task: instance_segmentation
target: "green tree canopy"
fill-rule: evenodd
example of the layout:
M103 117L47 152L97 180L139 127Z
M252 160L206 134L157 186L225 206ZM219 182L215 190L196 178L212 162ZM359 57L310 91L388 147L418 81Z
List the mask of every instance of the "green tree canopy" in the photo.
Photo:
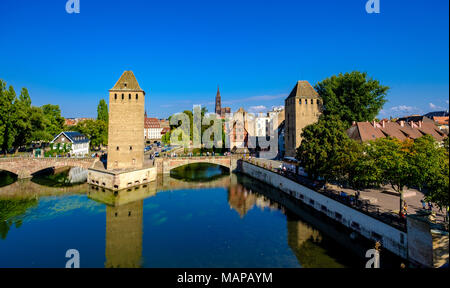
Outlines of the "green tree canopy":
M107 145L108 141L108 127L107 123L101 120L87 120L77 124L74 129L74 130L79 132L83 134L89 138L91 142L90 143L91 148L98 148L102 145Z
M367 73L355 72L341 74L328 78L318 83L315 88L323 100L324 106L324 115L333 115L337 116L349 125L354 121L372 121L378 114L386 102L386 97L389 87L380 85L379 81L367 77Z
M103 99L101 99L98 105L97 110L97 120L101 120L105 122L106 123L108 123L109 120L108 107L105 100Z
M302 135L302 142L300 146L297 150L296 158L300 161L300 163L311 178L315 180L322 176L327 181L331 180L337 175L336 170L342 170L340 163L345 155L347 145L351 145L350 139L345 132L345 124L337 116L324 116L316 123L308 126L303 129Z

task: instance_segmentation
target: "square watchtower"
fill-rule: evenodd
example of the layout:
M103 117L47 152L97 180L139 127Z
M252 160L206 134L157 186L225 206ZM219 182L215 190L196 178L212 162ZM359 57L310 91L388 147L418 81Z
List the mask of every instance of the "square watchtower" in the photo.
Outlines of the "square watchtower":
M144 157L144 125L145 103L145 93L140 87L132 71L125 71L115 85L109 92L109 115L108 148L108 159L107 170L134 169L139 169L143 167Z

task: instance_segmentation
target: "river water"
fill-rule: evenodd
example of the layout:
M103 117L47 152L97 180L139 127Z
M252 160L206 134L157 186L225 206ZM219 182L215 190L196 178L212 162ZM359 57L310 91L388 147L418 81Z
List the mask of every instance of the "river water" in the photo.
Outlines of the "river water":
M218 166L193 165L175 170L172 176L159 177L155 182L115 194L86 184L64 187L50 181L12 181L8 177L6 185L0 188L0 267L65 267L67 249L79 250L81 267L305 267L309 268L350 267L364 268L364 253L374 243L365 243L362 239L351 240L347 231L305 207L294 204L279 191L245 176L232 174ZM51 177L57 180L62 177Z

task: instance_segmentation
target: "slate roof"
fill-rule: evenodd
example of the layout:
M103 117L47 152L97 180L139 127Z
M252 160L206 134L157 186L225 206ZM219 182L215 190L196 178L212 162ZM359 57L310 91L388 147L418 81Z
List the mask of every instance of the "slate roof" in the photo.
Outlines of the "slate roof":
M84 135L78 132L72 131L64 131L59 134L53 139L52 143L63 134L64 135L74 144L76 144L89 143L90 141L91 140Z

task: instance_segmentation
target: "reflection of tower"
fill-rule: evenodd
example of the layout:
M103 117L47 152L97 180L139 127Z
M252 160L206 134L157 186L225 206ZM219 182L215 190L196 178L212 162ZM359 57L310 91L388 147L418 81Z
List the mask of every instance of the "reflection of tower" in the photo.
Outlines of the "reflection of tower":
M238 212L242 218L252 209L256 202L256 197L253 193L249 193L243 186L238 184L239 185L232 185L229 190L228 199L229 204L231 208L232 208Z
M142 200L114 207L107 205L106 212L106 259L105 268L136 268L141 267L143 227L143 200Z

